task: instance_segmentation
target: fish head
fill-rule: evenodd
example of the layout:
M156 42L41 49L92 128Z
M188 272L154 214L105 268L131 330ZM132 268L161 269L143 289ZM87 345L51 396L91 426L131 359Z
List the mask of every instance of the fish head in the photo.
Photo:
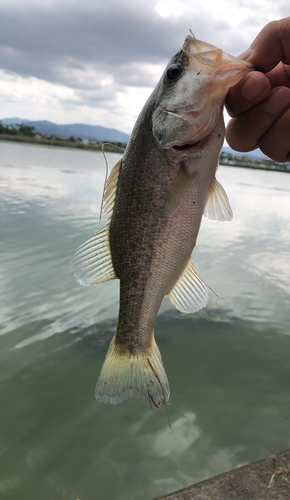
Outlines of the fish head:
M153 134L159 147L166 149L172 148L176 151L191 153L194 149L194 145L209 137L219 121L227 92L234 85L249 71L253 68L252 64L239 59L226 53L212 45L198 40L189 34L185 40L183 47L170 61L163 74L156 90L155 101L155 107L152 117L152 126Z

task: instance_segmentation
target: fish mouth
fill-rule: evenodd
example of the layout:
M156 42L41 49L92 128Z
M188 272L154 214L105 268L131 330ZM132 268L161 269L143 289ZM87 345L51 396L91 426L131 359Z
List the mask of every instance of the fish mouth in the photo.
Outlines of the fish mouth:
M183 138L178 141L176 140L168 146L172 149L171 150L178 154L189 155L205 147L207 143L212 136L212 134L215 129L220 117L221 111L221 105L216 103L213 106L210 101L210 108L206 110L207 104L201 109L204 110L205 116L203 121L195 120L202 111L194 109L191 105L181 110L174 110L166 111L187 121L188 124L191 129Z
M196 141L198 142L191 142L183 144L173 146L172 149L174 150L183 152L184 151L188 151L192 149L197 145L198 145L200 141Z
M179 154L183 154L184 155L192 153L197 150L199 150L204 147L209 140L211 135L211 133L204 138L203 138L197 141L189 141L184 143L178 144L173 145L170 149Z

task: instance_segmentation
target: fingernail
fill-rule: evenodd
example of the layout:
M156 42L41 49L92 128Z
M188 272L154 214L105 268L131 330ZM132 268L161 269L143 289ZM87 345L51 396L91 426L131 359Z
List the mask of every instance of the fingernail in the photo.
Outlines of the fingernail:
M249 100L254 100L258 98L264 90L264 86L261 83L260 79L256 78L254 73L248 75L248 77L244 83L241 89L241 92L244 97Z
M290 94L289 89L285 88L282 87L277 90L274 90L270 96L266 99L264 103L264 110L271 114L278 114L290 107Z
M237 57L240 59L246 60L253 52L253 50L251 47L249 48Z

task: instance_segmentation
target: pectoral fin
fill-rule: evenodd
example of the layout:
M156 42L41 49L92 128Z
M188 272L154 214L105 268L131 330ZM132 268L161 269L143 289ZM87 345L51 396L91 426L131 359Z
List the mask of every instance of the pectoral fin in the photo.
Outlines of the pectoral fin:
M219 183L215 177L208 190L206 197L205 207L203 215L213 220L226 221L232 220L233 215L226 192L220 183Z
M206 285L202 280L198 272L193 265L193 260L191 257L183 273L175 285L171 292L167 294L168 297L174 306L180 311L186 313L193 313L203 308L207 304L208 298L208 293Z
M171 187L169 193L167 204L165 208L165 212L167 217L171 217L180 203L188 189L193 177L193 176L187 173L183 167L181 167L176 177L173 182Z

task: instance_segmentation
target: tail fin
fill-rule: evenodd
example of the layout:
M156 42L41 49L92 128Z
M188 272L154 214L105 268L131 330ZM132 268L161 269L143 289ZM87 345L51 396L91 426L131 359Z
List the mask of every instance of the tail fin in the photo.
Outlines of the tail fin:
M151 348L141 353L124 355L119 353L115 343L115 335L110 345L97 382L95 393L96 399L101 402L115 404L120 403L126 399L131 397L135 397L144 404L157 407L168 402L170 391L166 374L158 347L153 336L153 344Z

